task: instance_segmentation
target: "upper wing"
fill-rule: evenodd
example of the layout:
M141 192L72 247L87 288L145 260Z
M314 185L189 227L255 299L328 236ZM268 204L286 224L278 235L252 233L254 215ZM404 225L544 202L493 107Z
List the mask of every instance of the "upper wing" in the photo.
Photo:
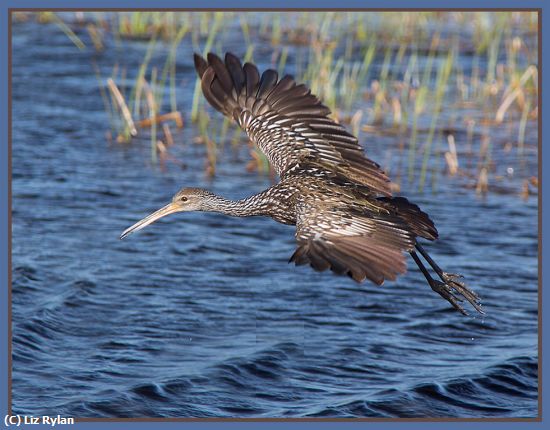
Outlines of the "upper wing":
M415 234L401 217L380 207L380 211L365 211L365 207L355 208L337 201L331 201L324 196L311 196L297 203L297 224L296 237L298 246L290 261L294 261L297 265L309 263L315 270L321 271L329 269L339 274L347 274L359 283L366 278L379 285L386 279L394 280L400 274L406 272L406 261L403 252L413 250L416 238Z
M205 97L213 107L236 121L254 143L264 152L274 168L281 177L298 165L309 165L340 175L349 180L367 186L376 194L391 195L389 180L378 164L367 158L358 142L356 137L350 134L341 126L328 117L330 111L304 84L297 85L292 77L287 75L278 81L278 72L268 69L260 77L257 67L249 63L242 66L238 58L227 52L224 63L217 55L209 53L206 60L195 53L195 69L201 78L201 86Z

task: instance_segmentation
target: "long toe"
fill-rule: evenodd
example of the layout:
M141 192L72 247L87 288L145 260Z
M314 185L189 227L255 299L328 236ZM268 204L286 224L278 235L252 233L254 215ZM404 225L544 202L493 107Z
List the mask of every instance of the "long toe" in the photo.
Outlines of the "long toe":
M452 293L452 288L447 284L437 280L431 279L430 286L433 290L439 294L453 306L457 310L463 314L468 315L464 308L458 303L464 301L459 297Z
M479 301L480 299L478 295L473 291L466 286L463 282L456 280L462 276L453 274L443 273L442 278L446 285L453 289L455 292L465 298L479 313L484 314L484 312L481 308Z

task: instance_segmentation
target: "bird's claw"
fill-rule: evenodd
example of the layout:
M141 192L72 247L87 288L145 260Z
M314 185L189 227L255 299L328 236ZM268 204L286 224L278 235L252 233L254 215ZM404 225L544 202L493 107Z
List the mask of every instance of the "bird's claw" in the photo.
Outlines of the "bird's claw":
M453 291L457 294L465 298L479 313L484 314L484 312L481 308L479 301L479 296L473 291L466 287L465 283L458 280L464 277L462 275L454 274L443 272L441 278L443 282L439 283L445 285L445 289L449 291L452 296L456 299L458 297L454 294L452 294ZM457 308L453 302L444 296L442 297L446 298L456 308L464 314L467 313L462 309ZM442 295L440 291L436 290L440 295ZM431 289L434 289L433 285Z
M439 294L453 306L457 310L463 314L468 315L464 309L459 302L463 302L463 299L454 294L453 290L460 294L461 293L447 283L432 279L430 283L430 287Z
M458 279L463 279L464 277L464 276L460 274L456 274L452 273L443 272L443 277L449 279L449 280Z

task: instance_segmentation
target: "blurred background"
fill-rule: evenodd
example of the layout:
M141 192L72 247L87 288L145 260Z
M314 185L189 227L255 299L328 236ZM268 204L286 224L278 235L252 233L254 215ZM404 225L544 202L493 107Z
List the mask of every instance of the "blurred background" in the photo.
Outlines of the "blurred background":
M152 12L12 12L13 212L13 409L18 413L87 416L400 416L537 416L538 96L538 16L533 12ZM264 155L251 145L239 129L206 104L195 76L192 53L230 52L264 69L273 68L304 83L331 108L333 117L358 136L368 155L392 177L394 193L406 195L429 213L440 230L441 240L427 246L443 269L464 274L469 286L481 295L488 315L463 318L428 288L413 264L409 274L382 287L355 284L350 280L285 264L294 249L293 228L264 219L234 219L212 214L177 214L120 243L119 232L163 204L182 186L202 186L232 198L242 198L270 186L276 178Z

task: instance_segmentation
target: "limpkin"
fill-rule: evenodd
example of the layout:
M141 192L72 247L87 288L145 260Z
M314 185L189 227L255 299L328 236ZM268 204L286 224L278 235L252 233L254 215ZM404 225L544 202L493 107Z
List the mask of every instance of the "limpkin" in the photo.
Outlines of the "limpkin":
M482 314L478 296L460 280L461 276L444 272L418 242L418 238L433 240L438 239L438 232L429 216L405 198L392 196L390 181L378 164L366 157L356 137L328 116L332 112L303 84L297 84L289 74L279 80L276 71L268 69L260 76L258 68L250 63L243 64L231 53L225 54L225 61L210 52L205 59L195 53L194 62L204 96L213 107L236 122L267 157L280 179L277 184L256 195L236 201L232 201L203 189L183 188L174 195L170 203L122 232L121 239L169 214L186 211L210 211L238 217L267 216L281 223L296 226L297 247L289 261L298 265L309 264L317 271L330 269L337 274L346 274L359 283L367 279L381 286L385 279L394 280L406 271L405 252L410 254L432 288L460 312L467 314L460 303L465 299ZM418 252L429 264L439 279L434 278L419 257Z

